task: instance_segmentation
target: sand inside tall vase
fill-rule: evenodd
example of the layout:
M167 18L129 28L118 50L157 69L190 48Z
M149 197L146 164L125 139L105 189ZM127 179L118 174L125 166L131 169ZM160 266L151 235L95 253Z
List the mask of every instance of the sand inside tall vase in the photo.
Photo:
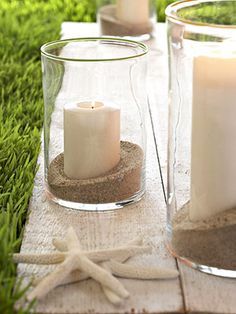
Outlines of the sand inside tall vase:
M207 265L221 269L236 270L236 208L224 211L210 218L195 222L190 221L189 216L189 203L185 204L175 215L173 221L173 230L172 247L179 256L186 258L202 265Z

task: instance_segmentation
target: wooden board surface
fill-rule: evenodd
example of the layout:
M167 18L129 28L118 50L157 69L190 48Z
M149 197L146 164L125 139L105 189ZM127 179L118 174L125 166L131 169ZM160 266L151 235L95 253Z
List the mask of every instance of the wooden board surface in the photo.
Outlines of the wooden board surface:
M91 249L118 245L142 233L146 242L153 247L153 254L133 258L130 262L146 265L164 265L173 268L179 267L181 272L180 279L165 281L150 281L122 280L124 284L131 293L131 297L121 306L117 308L107 302L98 284L91 280L57 288L37 304L36 312L44 314L85 313L185 313L236 313L236 284L234 280L224 279L202 274L176 262L166 249L164 243L166 214L163 190L158 160L160 161L165 182L166 164L167 118L167 79L168 79L165 26L158 23L157 32L157 39L150 42L148 86L150 105L150 111L147 128L148 134L147 169L147 193L143 200L136 204L111 213L91 213L68 210L47 201L43 191L43 152L40 153L39 160L40 168L35 179L35 185L32 200L31 198L29 220L26 226L21 252L53 252L51 241L54 236L63 237L68 226L73 225L85 249ZM62 27L62 37L94 36L98 34L97 24L71 23L64 23ZM18 275L23 276L28 280L33 275L42 276L54 267L29 265L18 265Z

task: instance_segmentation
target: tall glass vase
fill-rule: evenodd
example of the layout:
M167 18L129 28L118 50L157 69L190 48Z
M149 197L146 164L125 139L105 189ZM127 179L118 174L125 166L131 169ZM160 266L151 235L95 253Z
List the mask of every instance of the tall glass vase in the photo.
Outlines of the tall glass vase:
M166 13L167 17L170 70L169 139L168 148L168 236L169 246L172 253L187 264L204 272L221 276L236 277L236 158L236 125L235 121L236 113L236 1L224 0L193 0L174 3L167 8Z
M78 38L80 39L64 40L48 43L41 48L42 56L44 102L45 106L44 117L45 182L47 194L50 199L66 207L84 210L108 210L115 209L139 200L143 196L145 189L145 161L146 142L145 115L147 100L145 85L146 73L146 61L147 47L143 44L137 42L115 38Z

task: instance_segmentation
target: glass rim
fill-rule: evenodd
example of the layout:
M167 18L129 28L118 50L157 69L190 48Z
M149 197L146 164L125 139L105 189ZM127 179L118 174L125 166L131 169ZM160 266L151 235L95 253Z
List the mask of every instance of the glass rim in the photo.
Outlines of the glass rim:
M223 29L236 29L236 25L228 25L218 24L203 22L194 21L180 17L177 13L181 9L189 7L193 7L196 5L204 3L215 3L231 1L233 0L181 0L176 2L175 2L168 5L165 11L166 17L175 20L176 22L180 22L184 24L188 24L194 26L199 26Z
M48 58L58 61L66 61L71 62L69 61L78 62L98 62L115 61L119 61L132 59L137 58L143 56L147 54L149 50L148 46L141 42L135 41L136 40L125 39L117 37L80 37L76 38L73 38L57 40L45 43L45 44L41 46L40 50L42 55ZM128 44L132 44L137 46L137 47L142 49L142 52L127 56L128 57L116 57L96 59L94 58L89 59L77 58L61 57L56 55L52 53L46 52L46 48L57 44L64 43L69 42L67 43L76 42L88 42L91 41L107 41L111 43L119 43L124 46Z

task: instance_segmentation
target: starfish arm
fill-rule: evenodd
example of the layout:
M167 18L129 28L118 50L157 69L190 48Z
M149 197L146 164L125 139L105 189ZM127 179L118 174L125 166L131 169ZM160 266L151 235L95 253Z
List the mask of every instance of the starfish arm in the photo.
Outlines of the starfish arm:
M13 261L16 263L36 264L42 264L46 265L55 264L59 263L65 260L65 254L61 253L40 254L28 254L17 253L13 254Z
M146 246L142 246L130 245L131 246L122 247L114 249L108 249L93 251L83 252L88 258L94 262L98 263L101 262L111 259L119 260L120 261L124 261L133 256L140 254L146 253L151 251L151 248Z
M105 286L101 286L104 293L106 297L112 304L117 305L121 304L122 302L122 298L120 297L108 288Z
M119 262L124 262L128 260L130 258L138 254L140 254L147 253L151 251L151 248L149 247L143 246L139 246L143 242L140 242L140 239L134 239L134 240L130 242L127 246L127 252L124 251L123 254L121 251L120 255L116 256L116 258L111 258Z
M123 298L127 298L129 295L128 291L124 288L122 284L106 270L92 262L85 256L80 254L79 256L78 254L77 262L78 268L86 273L95 280L99 282L100 284L109 288L119 296Z
M52 241L53 244L56 249L61 252L65 252L68 251L68 247L67 246L66 241L56 238L55 237Z
M66 235L66 242L68 250L80 249L81 247L79 240L75 231L73 227L69 227Z
M103 285L101 285L103 292L108 300L115 305L120 305L118 304L122 303L122 298L115 293L107 287ZM111 271L109 266L109 262L104 262L100 264L102 265L101 266L111 274Z
M78 270L74 270L76 271L73 271L69 274L61 281L59 285L61 286L62 285L70 284L82 281L90 278L89 277L86 273L85 273ZM38 277L33 280L33 286L35 286L39 284L46 276L44 277Z
M131 265L126 265L112 260L112 261L109 262L109 267L111 268L112 274L118 277L134 279L143 279L141 280L150 279L170 279L178 277L179 274L178 271L169 268L151 267L147 267Z
M65 252L68 251L68 248L65 240L62 240L58 238L54 238L52 241L53 244L55 248L61 252ZM131 246L131 247L135 246L139 246L142 245L143 239L142 241L142 237L138 237L132 240L124 247L128 248ZM118 249L120 249L119 247Z
M127 252L124 252L115 258L112 258L119 262L124 262L126 261L133 256L134 256L133 251L132 250L127 250ZM140 236L136 238L127 243L126 247L141 246L143 242L143 238ZM145 253L144 251L147 249L142 250L143 246L140 250L140 252L136 252L140 254ZM149 251L149 249L146 250ZM129 252L131 251L132 251L133 252Z
M48 275L31 291L27 297L28 301L32 301L34 299L39 299L43 298L46 294L59 285L62 280L74 269L75 263L74 256L70 256L61 264L57 267L55 271L54 271Z
M131 245L135 245L140 246L143 244L143 238L144 237L140 236L136 238L135 238L127 243L127 246Z
M62 285L78 282L86 280L90 278L90 276L84 272L81 272L80 270L76 270L74 271L70 274L62 281L60 285Z

